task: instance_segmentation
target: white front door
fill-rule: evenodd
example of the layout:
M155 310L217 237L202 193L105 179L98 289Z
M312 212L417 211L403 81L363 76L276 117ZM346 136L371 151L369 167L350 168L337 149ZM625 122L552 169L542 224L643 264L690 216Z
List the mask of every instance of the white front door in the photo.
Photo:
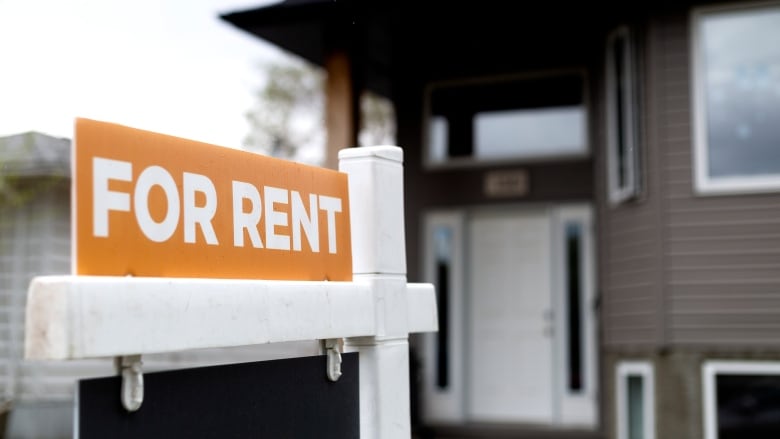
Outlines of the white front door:
M463 209L428 213L425 219L425 280L437 285L440 331L423 336L423 378L422 399L424 421L432 423L497 422L542 424L594 428L598 418L597 404L596 317L593 310L594 280L592 221L590 209L587 205L554 205L537 207Z
M550 215L545 212L478 212L468 219L468 265L469 269L467 319L469 323L467 347L467 418L474 421L551 423L553 412L553 362L551 291L551 234Z

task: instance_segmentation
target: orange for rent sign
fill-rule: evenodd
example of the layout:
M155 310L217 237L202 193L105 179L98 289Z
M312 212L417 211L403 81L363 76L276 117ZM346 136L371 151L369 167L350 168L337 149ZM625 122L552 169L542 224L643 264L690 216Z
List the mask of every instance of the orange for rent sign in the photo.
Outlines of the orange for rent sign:
M242 151L86 119L77 119L75 129L74 162L74 272L81 275L129 275L133 276L347 281L352 279L349 202L346 173L304 165Z

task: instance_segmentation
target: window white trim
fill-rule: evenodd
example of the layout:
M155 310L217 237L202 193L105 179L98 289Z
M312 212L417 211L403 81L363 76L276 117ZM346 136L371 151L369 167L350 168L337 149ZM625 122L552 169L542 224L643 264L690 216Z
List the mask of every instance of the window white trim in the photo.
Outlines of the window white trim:
M635 51L633 45L633 40L630 30L627 26L620 26L607 37L606 53L607 133L607 168L609 199L612 204L617 204L630 200L638 195L640 171L639 166L639 135L636 67ZM617 79L615 75L615 60L613 46L618 39L625 39L622 56L622 104L620 109L615 105L616 99ZM618 149L620 144L617 112L622 109L622 115L621 119L624 127L622 143L625 149L623 156L624 163L619 163ZM620 185L618 173L621 166L626 170L625 181Z
M772 361L705 361L702 367L703 411L704 439L718 439L717 416L717 387L716 379L717 375L739 374L740 375L780 375L780 362Z
M643 382L643 439L655 439L655 396L654 367L652 363L648 361L627 361L618 363L616 371L616 397L615 402L617 415L616 419L617 423L617 439L628 439L629 436L628 431L628 390L627 381L629 376L638 376L642 378Z
M700 195L721 195L751 193L775 192L780 190L780 174L770 175L711 178L708 173L707 166L709 162L707 128L706 89L704 63L704 55L701 49L701 23L703 18L708 15L731 12L736 13L769 7L774 8L780 7L780 3L771 2L697 8L692 11L690 23L691 33L691 72L690 81L692 85L693 105L692 123L693 147L694 191Z

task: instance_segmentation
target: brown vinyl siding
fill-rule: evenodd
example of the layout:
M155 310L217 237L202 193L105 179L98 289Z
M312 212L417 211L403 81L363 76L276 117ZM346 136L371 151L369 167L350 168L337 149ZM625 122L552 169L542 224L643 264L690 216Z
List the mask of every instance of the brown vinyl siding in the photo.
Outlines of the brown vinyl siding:
M651 93L655 88L657 71L650 68L658 50L650 37L644 39L648 42L638 52L638 69L637 80L644 82L640 92L639 102L644 103L640 116L640 179L642 191L638 199L614 206L609 205L607 198L606 176L607 172L607 154L601 154L599 164L602 187L598 191L600 210L599 249L602 278L601 287L604 305L602 313L603 329L603 344L608 347L651 347L660 343L663 335L659 322L662 318L662 292L659 282L661 274L661 230L659 222L660 200L658 178L659 161L655 127L658 122L652 110L657 106L657 99ZM600 130L602 150L606 151L605 119ZM652 26L648 26L648 31L652 31Z
M667 80L680 85L669 91L664 98L667 105L667 121L675 117L681 120L664 131L663 153L667 164L663 171L666 240L664 257L669 314L668 324L671 343L680 345L715 344L780 345L776 336L780 327L780 197L774 194L764 195L704 196L694 194L693 175L692 100L690 78L690 61L689 18L687 14L665 22L666 38L665 64L675 59L682 68L667 69Z
M647 33L644 120L644 165L645 197L636 203L612 207L602 206L602 263L608 264L603 270L605 345L612 347L651 343L661 345L780 346L780 227L780 194L753 194L717 196L695 194L693 180L692 95L690 69L689 12L681 11L651 19ZM657 326L655 333L647 326Z

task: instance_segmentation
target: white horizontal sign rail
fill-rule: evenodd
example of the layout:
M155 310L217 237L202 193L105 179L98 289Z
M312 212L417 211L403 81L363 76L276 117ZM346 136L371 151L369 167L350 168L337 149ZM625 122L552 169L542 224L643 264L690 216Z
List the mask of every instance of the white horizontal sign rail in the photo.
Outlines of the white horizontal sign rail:
M66 276L46 276L35 278L29 289L26 325L26 357L32 359L77 359L166 352L203 348L228 347L279 342L377 335L375 306L377 299L366 282L337 282L218 280L203 279ZM436 321L434 290L431 285L410 283L407 305L409 309L409 332L435 329Z
M339 153L339 170L348 175L352 265L352 282L288 281L89 276L51 276L34 278L28 293L26 324L26 358L61 360L107 357L117 357L122 377L122 403L128 411L138 410L143 400L141 355L204 348L231 347L291 341L320 340L328 356L327 377L335 382L340 374L339 345L343 338L343 351L360 353L360 437L382 439L407 438L411 436L408 333L436 331L438 326L435 290L432 284L407 284L403 191L403 150L394 146L347 148Z

